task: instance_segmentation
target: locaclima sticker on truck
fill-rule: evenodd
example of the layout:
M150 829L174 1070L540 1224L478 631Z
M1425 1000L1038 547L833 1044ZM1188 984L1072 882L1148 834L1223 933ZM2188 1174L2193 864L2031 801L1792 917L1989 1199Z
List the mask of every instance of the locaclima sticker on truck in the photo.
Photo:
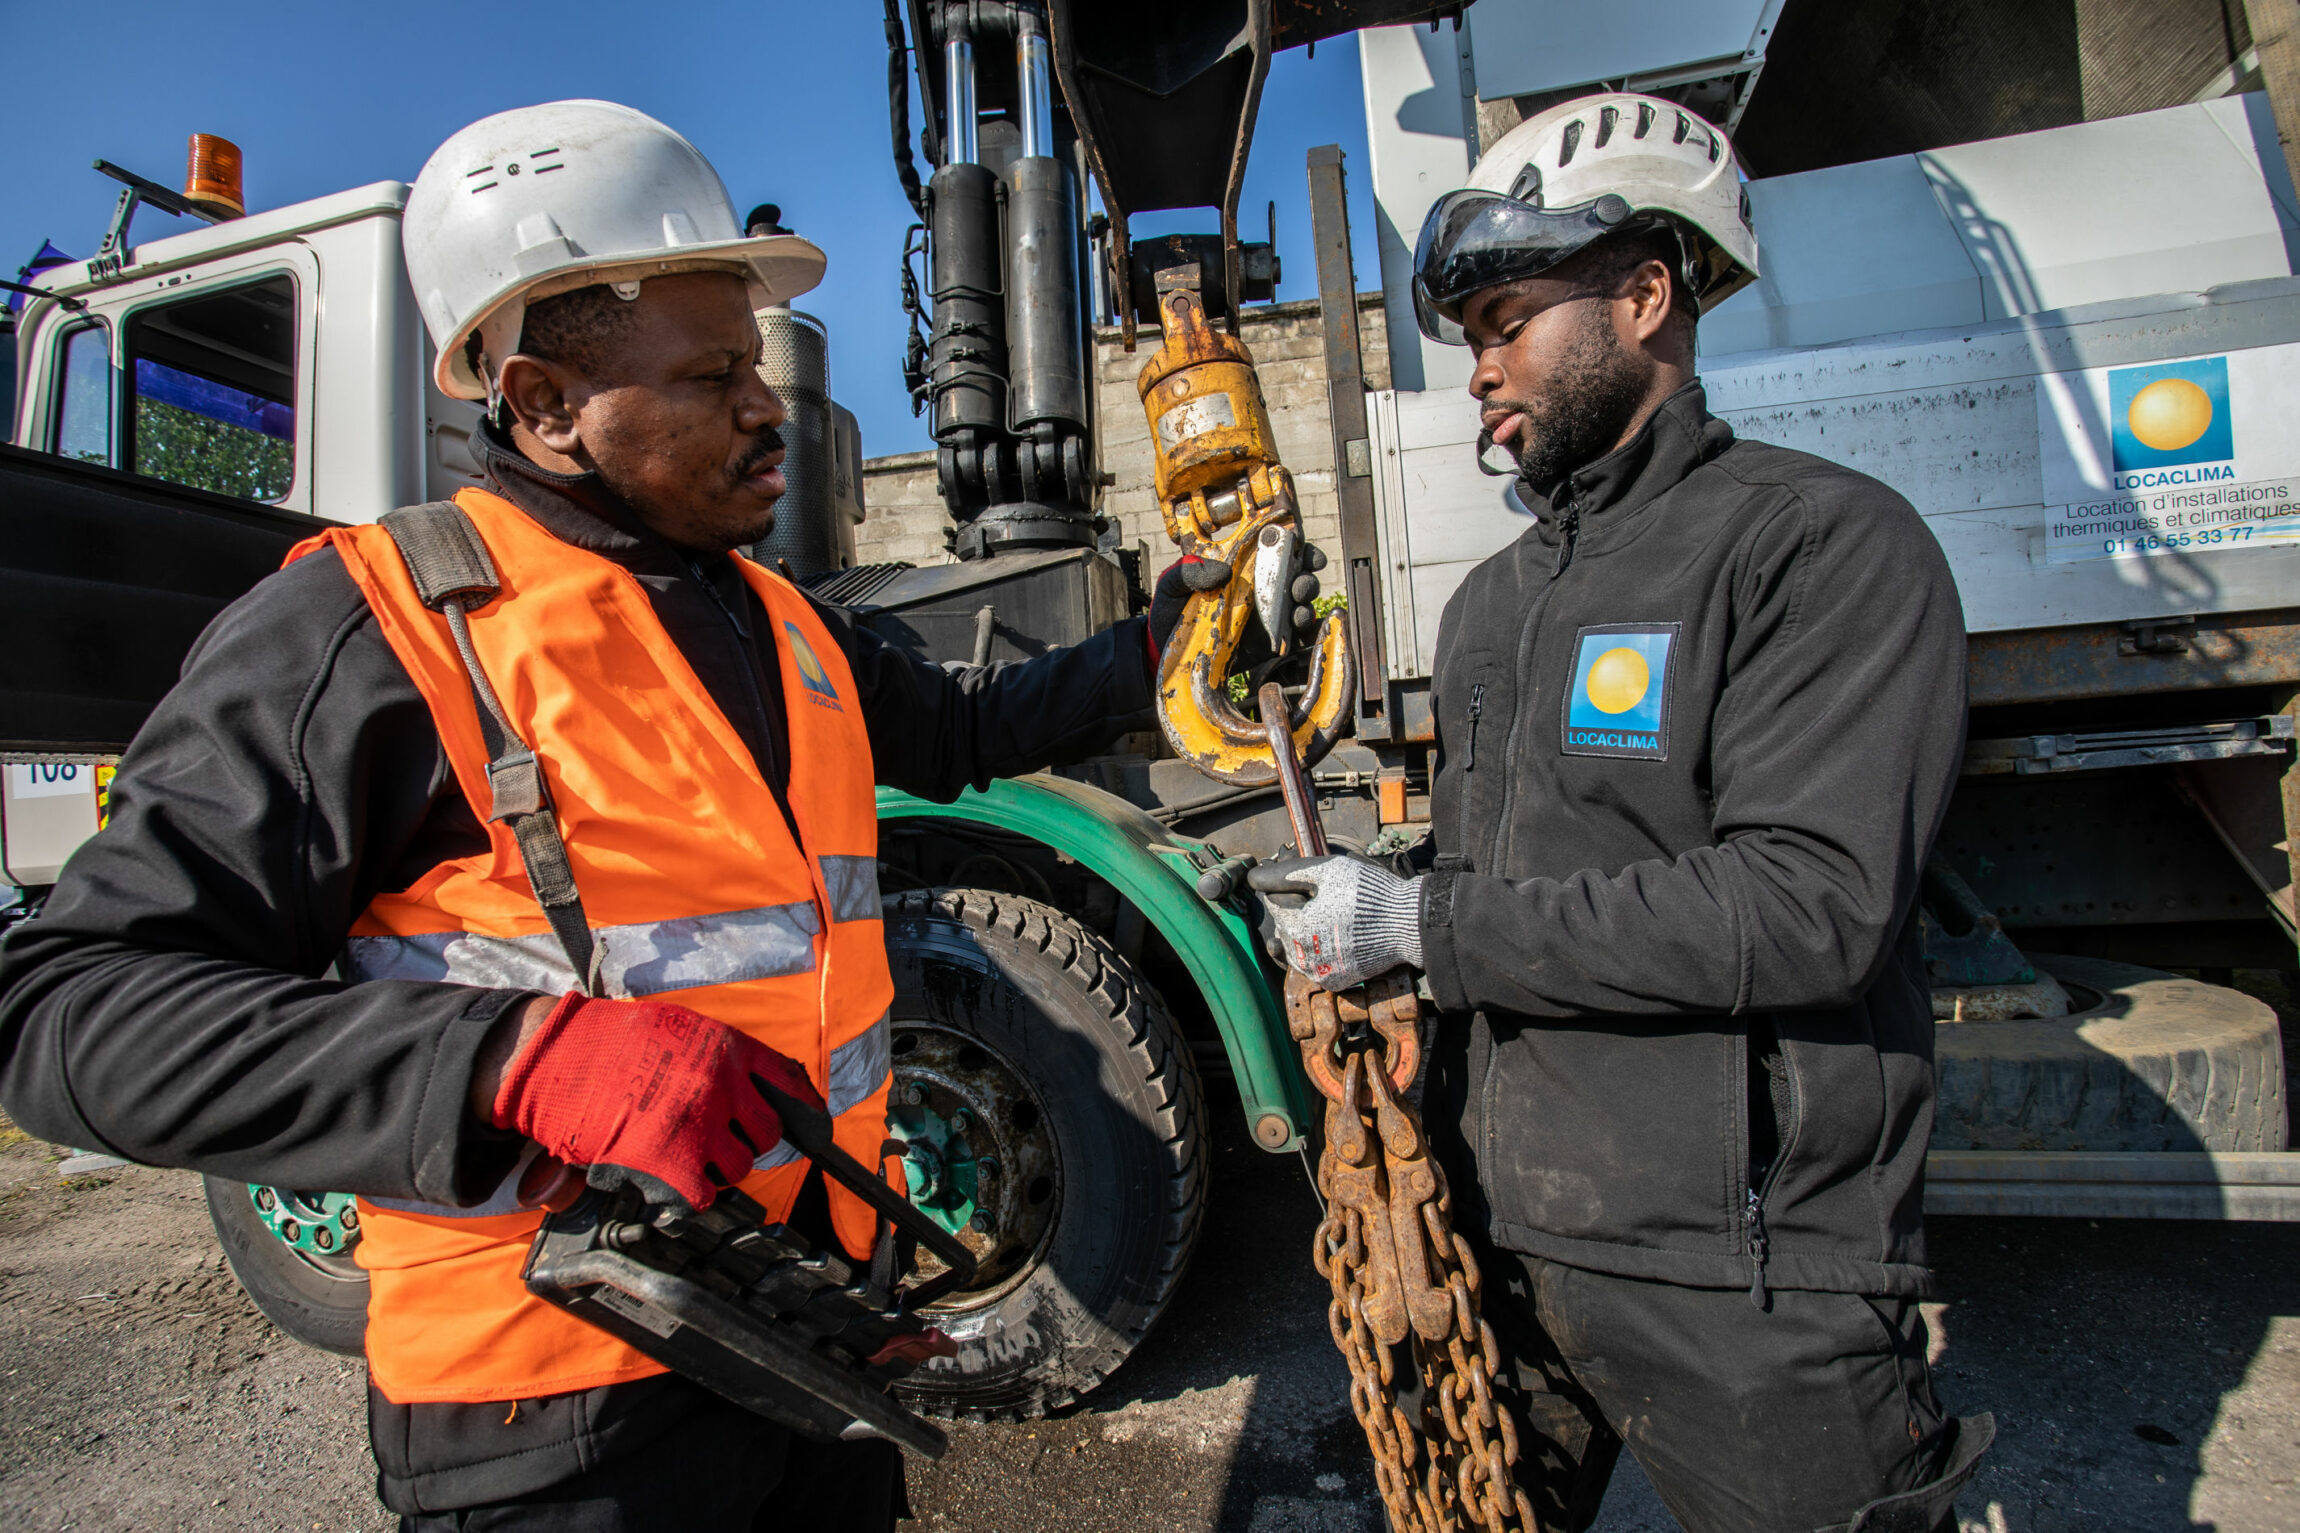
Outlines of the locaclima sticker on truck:
M2046 555L2054 563L2205 553L2300 543L2300 435L2277 405L2300 386L2300 346L2283 345L2170 361L2042 375L2037 392Z

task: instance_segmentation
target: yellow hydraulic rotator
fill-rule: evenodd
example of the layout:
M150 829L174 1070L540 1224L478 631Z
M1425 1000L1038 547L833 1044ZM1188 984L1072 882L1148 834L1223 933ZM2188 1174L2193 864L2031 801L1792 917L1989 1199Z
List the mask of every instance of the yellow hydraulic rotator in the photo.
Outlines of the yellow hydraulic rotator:
M1253 620L1260 620L1276 657L1295 648L1293 584L1302 536L1291 476L1277 460L1269 418L1247 348L1208 322L1193 266L1158 275L1163 344L1143 367L1137 384L1151 427L1156 460L1156 489L1170 536L1182 553L1229 566L1227 582L1192 595L1161 660L1158 709L1166 738L1178 756L1223 782L1257 786L1278 778L1269 737L1258 722L1232 705L1227 692L1231 663ZM1290 709L1289 728L1303 763L1313 763L1329 751L1352 711L1355 689L1342 614L1329 611L1317 631L1306 682Z

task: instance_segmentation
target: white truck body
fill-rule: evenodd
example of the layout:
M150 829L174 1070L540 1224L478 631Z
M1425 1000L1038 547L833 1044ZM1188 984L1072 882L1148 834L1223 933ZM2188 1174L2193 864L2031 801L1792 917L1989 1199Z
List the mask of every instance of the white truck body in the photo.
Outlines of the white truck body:
M2300 361L2300 216L2263 96L2251 95L1749 183L1766 276L1702 320L1699 367L1712 407L1743 436L1817 453L1874 475L1912 500L1946 550L1975 633L2280 607L2300 596L2300 516L2279 519L2278 506L2300 511L2300 443L2272 386ZM1427 676L1443 604L1472 566L1526 530L1504 481L1475 467L1476 412L1458 388L1376 394L1371 427L1393 676ZM2234 456L2191 466L2167 484L2115 470L2115 431L2105 397L2113 369L2227 358ZM1409 229L1419 212L1397 205L1384 220Z

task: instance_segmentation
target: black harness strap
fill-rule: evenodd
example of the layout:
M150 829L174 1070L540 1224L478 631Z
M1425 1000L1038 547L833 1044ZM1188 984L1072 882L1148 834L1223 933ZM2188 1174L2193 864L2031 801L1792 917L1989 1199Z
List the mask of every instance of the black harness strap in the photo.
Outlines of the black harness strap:
M444 615L470 681L489 760L487 770L492 792L491 820L506 824L513 834L532 889L585 995L597 995L598 956L539 761L507 717L481 665L469 634L466 612L487 605L500 591L500 580L482 539L466 514L449 501L400 508L378 519L400 551L423 604Z

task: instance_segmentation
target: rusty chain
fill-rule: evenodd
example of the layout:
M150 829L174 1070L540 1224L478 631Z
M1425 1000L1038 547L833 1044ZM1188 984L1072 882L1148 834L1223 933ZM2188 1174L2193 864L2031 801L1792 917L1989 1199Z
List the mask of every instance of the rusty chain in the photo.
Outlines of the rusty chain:
M1452 1229L1449 1191L1406 1094L1420 1068L1421 1014L1412 979L1400 970L1337 996L1292 973L1285 988L1289 1025L1311 1081L1325 1098L1326 1134L1317 1176L1327 1212L1314 1240L1313 1261L1330 1286L1329 1329L1351 1372L1351 1410L1365 1433L1393 1533L1540 1533L1531 1505L1512 1477L1519 1450L1515 1424L1492 1393L1501 1362L1494 1333L1479 1315L1480 1271L1468 1244Z

